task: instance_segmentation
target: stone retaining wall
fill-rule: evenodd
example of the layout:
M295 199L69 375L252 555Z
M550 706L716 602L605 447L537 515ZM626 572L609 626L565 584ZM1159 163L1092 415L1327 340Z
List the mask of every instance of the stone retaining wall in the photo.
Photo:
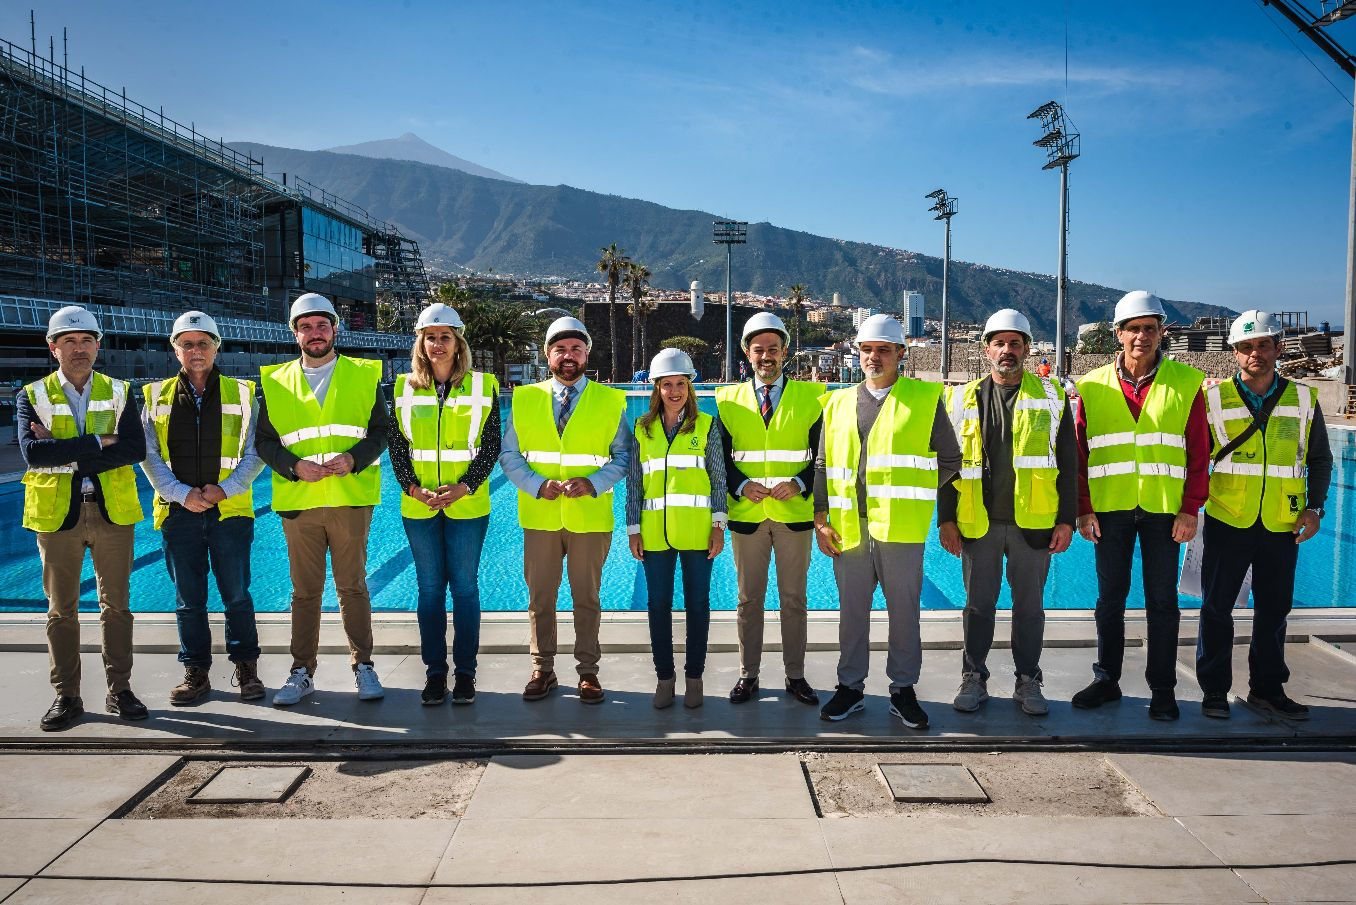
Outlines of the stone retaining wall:
M1202 370L1207 377L1224 378L1232 376L1238 368L1232 352L1183 352L1173 356L1175 360ZM951 363L953 374L970 373L975 376L988 372L988 365L976 343L957 343L952 346ZM938 372L940 368L940 348L917 348L910 350L909 362L914 372ZM1072 374L1082 375L1111 361L1114 356L1109 354L1074 354L1072 358ZM1027 358L1026 367L1034 371L1040 363L1042 355L1034 354ZM1053 355L1047 356L1053 366Z

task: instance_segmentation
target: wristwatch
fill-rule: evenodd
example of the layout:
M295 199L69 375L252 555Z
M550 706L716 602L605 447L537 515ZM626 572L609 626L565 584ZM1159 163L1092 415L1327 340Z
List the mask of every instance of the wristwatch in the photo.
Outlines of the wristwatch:
M1325 511L1323 507L1310 507L1305 510L1312 512L1316 514L1320 520L1325 516Z

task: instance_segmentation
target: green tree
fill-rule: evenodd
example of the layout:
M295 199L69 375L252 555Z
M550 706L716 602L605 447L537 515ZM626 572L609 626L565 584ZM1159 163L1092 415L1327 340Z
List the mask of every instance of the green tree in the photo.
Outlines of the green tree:
M508 380L506 371L509 359L523 354L527 348L540 334L539 326L523 307L506 302L471 299L459 312L466 325L464 336L472 349L490 352L493 356L495 373L505 384Z
M788 297L788 303L792 310L793 316L793 326L792 330L793 344L793 357L791 361L795 362L800 352L800 324L801 316L808 293L806 287L802 284L791 285Z
M433 301L443 303L458 309L472 302L475 297L471 291L457 283L448 281L437 286L433 293Z
M624 284L631 294L633 302L630 310L632 330L631 355L631 374L635 373L643 367L642 328L647 306L642 302L652 272L644 265L636 261L627 261L625 271L622 278Z
M1113 354L1120 349L1120 344L1111 325L1104 321L1098 323L1081 337L1078 351L1082 354Z
M597 271L606 275L609 295L608 311L609 321L610 369L609 382L617 382L617 353L614 338L617 332L616 298L618 287L629 260L624 250L619 248L615 241L608 246L600 248L601 256L596 265Z
M676 348L688 354L693 360L695 364L700 363L712 348L708 342L700 338L686 335L679 335L665 339L659 344L661 348ZM698 372L702 367L698 366Z

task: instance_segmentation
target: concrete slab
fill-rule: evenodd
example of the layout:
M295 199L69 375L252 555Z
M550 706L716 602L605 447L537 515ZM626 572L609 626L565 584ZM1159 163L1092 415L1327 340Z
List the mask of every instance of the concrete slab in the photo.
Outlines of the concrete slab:
M26 881L21 879L0 879L0 902L4 902L13 892L23 886Z
M35 874L58 857L99 824L99 819L38 819L0 819L0 837L6 841L0 848L0 874L21 875Z
M303 766L226 766L186 800L192 803L218 804L235 803L268 803L285 801L310 773L310 768Z
M415 889L251 884L234 885L182 882L54 880L38 878L31 881L13 898L5 900L5 905L84 905L93 901L105 905L181 905L188 902L210 902L214 905L330 905L340 901L346 905L418 905L426 891L422 888Z
M660 814L670 818L813 818L815 814L799 759L793 754L777 755L654 755L646 756L572 755L521 755L493 757L480 781L465 814L466 818L534 818L538 819L647 818Z
M1351 859L1354 847L1350 835L1352 822L1350 813L1337 814L1269 816L1185 817L1180 822L1215 854L1228 863L1262 865ZM1344 901L1356 898L1356 865L1338 865L1325 867L1248 870L1237 870L1238 874L1267 900Z
M828 856L815 818L687 819L657 815L642 819L590 820L557 820L462 818L452 844L433 878L438 882L495 884L511 876L515 882L556 883L579 880L582 876L601 882L631 879L671 880L703 875L740 875L754 869L771 872L830 868Z
M906 802L979 803L990 801L988 796L968 768L958 764L924 764L908 763L898 764L879 763L877 769L895 801Z
M58 755L0 754L0 818L47 818L106 817L177 763L179 757L164 755L126 755L64 754Z
M41 874L48 878L109 876L114 878L224 881L241 879L241 864L248 864L250 875L258 879L307 883L423 883L431 877L457 825L453 820L376 820L356 818L332 820L183 819L106 821Z
M582 901L597 905L634 905L639 902L661 902L676 905L706 905L737 902L743 905L781 905L792 902L802 905L841 905L842 899L833 873L781 877L736 878L704 881L686 880L656 883L597 884L533 887L529 889L504 887L464 889L432 888L422 901L424 905L464 905L470 901L480 905L522 905L526 901L536 905L576 905Z
M1356 812L1356 764L1299 758L1284 754L1248 756L1116 754L1107 760L1163 812L1172 816L1209 815L1322 814Z

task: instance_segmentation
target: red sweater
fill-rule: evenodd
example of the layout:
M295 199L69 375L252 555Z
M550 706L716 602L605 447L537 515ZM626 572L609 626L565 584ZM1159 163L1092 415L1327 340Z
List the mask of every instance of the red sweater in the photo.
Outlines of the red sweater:
M1198 392L1193 402L1185 431L1186 447L1186 476L1180 513L1196 515L1209 496L1209 468L1212 444L1203 393ZM1079 453L1079 497L1078 512L1080 517L1093 512L1088 482L1088 450L1086 416L1081 396L1078 401L1075 423L1075 432ZM1156 368L1154 373L1145 378L1138 386L1120 371L1121 385L1130 413L1137 420L1156 373Z

